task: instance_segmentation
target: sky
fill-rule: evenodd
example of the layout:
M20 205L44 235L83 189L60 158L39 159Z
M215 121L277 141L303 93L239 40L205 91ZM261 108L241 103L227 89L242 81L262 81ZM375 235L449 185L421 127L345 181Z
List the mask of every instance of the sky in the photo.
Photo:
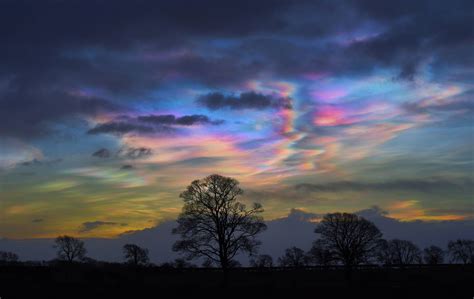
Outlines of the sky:
M263 203L266 220L281 219L294 209L320 215L333 211L357 212L374 206L397 221L408 222L472 221L474 217L474 40L473 27L474 1L380 1L376 0L346 1L245 1L123 1L65 1L1 0L0 13L0 238L50 238L64 233L80 237L116 237L125 232L147 229L177 217L184 202L178 196L192 181L214 173L237 178L245 192L241 201Z

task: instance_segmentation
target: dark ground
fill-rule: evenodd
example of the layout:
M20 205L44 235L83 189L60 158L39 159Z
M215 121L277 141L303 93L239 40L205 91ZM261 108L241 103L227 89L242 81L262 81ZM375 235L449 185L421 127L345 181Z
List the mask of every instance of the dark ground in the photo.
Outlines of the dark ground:
M117 264L99 265L78 265L40 266L10 265L0 266L0 299L19 298L89 298L93 297L110 298L172 298L171 295L186 295L201 298L206 297L218 297L222 298L235 297L245 298L254 295L264 298L271 296L325 298L403 298L411 297L426 298L474 298L474 265L411 266L402 268L364 267L352 271L351 280L347 279L345 268L322 268L310 267L298 269L279 268L265 269L241 268L229 271L227 287L223 286L225 274L217 269L166 269L157 267L135 268Z

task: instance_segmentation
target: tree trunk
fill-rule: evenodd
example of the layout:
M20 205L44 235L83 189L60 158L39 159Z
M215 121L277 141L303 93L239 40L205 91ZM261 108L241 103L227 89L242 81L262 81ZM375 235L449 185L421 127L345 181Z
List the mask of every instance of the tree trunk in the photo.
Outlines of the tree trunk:
M226 288L228 288L229 284L229 264L227 260L228 259L223 258L221 261L221 265L223 273L221 287Z

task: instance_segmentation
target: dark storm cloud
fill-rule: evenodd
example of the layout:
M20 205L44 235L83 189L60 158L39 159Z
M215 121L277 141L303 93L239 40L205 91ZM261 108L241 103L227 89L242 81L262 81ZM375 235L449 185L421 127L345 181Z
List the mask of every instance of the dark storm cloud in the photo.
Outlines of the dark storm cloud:
M357 4L359 10L365 12L375 20L379 21L389 29L372 38L355 43L349 48L353 55L372 58L381 65L400 67L400 77L407 79L412 79L420 63L425 62L429 59L442 60L444 64L459 63L459 58L449 57L446 52L447 49L456 49L461 50L469 48L472 50L472 43L474 39L474 31L473 26L469 25L472 21L474 8L474 2L464 0L447 3L440 1L407 1L384 3L377 1L361 1ZM461 59L465 62L473 61L472 57L466 56Z
M102 221L94 221L90 222L83 222L79 230L79 233L82 233L89 232L98 228L105 226L126 226L129 224L123 223L112 222Z
M335 75L363 74L385 67L397 69L401 79L414 79L422 63L430 62L433 74L452 72L454 66L464 67L473 63L473 19L474 2L469 0L451 1L342 1L222 1L214 0L198 1L141 1L132 4L128 1L62 1L6 0L0 2L0 118L0 135L27 138L48 135L51 131L51 123L67 120L77 116L90 116L117 108L117 96L126 97L130 105L176 76L187 82L196 82L216 90L237 86L265 75L277 78L290 79L315 70ZM250 94L231 96L214 93L203 97L203 103L211 109L263 109L274 104L262 95ZM125 132L148 130L148 128L121 124L110 124L92 131ZM353 32L362 28L368 32L366 37L342 42L327 42L328 38ZM68 92L83 87L100 90L115 97L81 97ZM159 57L164 54L167 59L150 59L150 53ZM185 54L168 57L166 53L179 53L185 49ZM245 100L252 97L255 104Z
M450 191L469 190L474 182L468 178L464 180L455 181L437 180L398 180L382 182L370 182L340 181L321 184L311 184L307 183L294 185L296 190L307 192L335 192L358 191L404 191L402 190L421 192L429 192Z
M83 97L77 96L61 91L49 90L45 87L40 88L20 87L12 87L0 94L0 136L21 137L36 137L51 133L51 122L60 121L68 121L78 116L93 116L104 111L116 111L120 109L118 105L113 104L107 100L95 97Z
M237 96L233 95L225 95L219 92L214 92L198 97L197 102L201 105L211 110L226 109L240 110L243 109L250 109L261 110L271 108L278 108L291 109L291 98L278 98L271 95L266 95L251 91L253 92L244 92Z

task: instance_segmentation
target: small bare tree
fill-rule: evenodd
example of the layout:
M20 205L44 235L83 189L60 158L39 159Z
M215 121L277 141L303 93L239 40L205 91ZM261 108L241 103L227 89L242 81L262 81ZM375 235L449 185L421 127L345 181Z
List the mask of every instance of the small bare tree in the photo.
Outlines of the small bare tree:
M65 260L71 263L77 260L81 260L85 257L86 251L84 244L84 242L79 239L69 236L65 235L63 236L58 236L55 240L55 245L53 245L53 248L57 249L57 255L60 260Z
M474 263L474 240L460 239L454 241L450 241L448 244L448 251L451 257L451 262L461 262L464 264L470 264Z
M245 205L236 200L244 192L239 186L239 182L235 179L214 174L200 180L194 180L180 196L184 201L184 206L177 220L179 226L172 230L174 234L179 234L182 238L174 244L173 250L185 254L188 259L199 258L205 258L221 266L225 270L231 267L233 259L239 252L251 254L255 253L260 243L255 237L266 228L260 215L263 211L261 204L254 204L251 209L247 209Z
M333 264L335 264L335 261L334 252L330 250L322 240L317 240L313 242L311 249L307 252L308 262L313 265L318 265L327 266Z
M373 255L375 250L379 244L382 234L376 226L371 222L355 214L343 213L333 213L331 214L326 214L315 230L316 234L320 234L320 246L331 251L334 260L340 262L349 267L368 261Z
M425 263L428 264L434 265L435 264L441 264L444 262L444 258L445 252L439 247L433 245L429 247L428 247L423 250L423 258Z
M301 249L296 247L293 247L286 249L284 255L278 259L278 262L280 266L285 267L303 267L307 265L307 258L305 254L304 250Z
M129 263L135 266L148 264L147 263L149 262L148 249L144 248L142 248L134 244L125 244L123 247L124 257L128 263Z
M401 265L421 263L421 252L419 248L415 244L410 241L406 240L393 239L393 240L388 241L388 247L389 255L391 258L390 264L396 264Z
M9 263L17 262L19 258L17 254L12 252L0 251L0 262Z
M259 255L253 259L250 260L250 263L251 267L260 268L269 268L273 267L273 257L267 254L261 254L263 255Z

